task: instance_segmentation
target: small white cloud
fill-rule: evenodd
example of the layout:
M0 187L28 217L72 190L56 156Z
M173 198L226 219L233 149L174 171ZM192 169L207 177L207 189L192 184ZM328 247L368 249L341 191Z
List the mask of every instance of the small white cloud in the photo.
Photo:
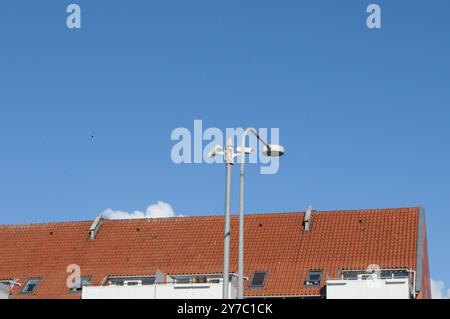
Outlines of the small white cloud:
M430 279L431 283L431 287L432 299L449 299L450 297L450 289L448 289L446 293L445 289L445 285L444 282L437 280Z
M175 217L175 213L172 208L170 204L160 201L156 204L149 205L146 210L146 216L150 218L165 217Z
M116 210L108 209L104 210L102 214L101 214L104 218L113 220L120 219L130 219L153 218L163 218L178 217L182 217L182 215L176 215L172 208L170 204L158 200L157 204L153 204L148 206L145 212L140 211L128 212Z

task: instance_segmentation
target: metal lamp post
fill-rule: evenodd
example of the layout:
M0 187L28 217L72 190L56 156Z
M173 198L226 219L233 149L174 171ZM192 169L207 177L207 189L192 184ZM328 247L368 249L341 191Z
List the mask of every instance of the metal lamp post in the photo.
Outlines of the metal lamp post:
M223 299L229 299L229 266L230 244L230 233L231 181L231 169L234 162L234 158L241 155L240 184L240 206L239 229L239 246L238 269L238 298L243 299L244 262L244 170L245 154L250 154L254 149L245 147L245 142L246 136L250 133L254 134L261 143L265 146L263 154L267 156L278 157L284 155L284 148L279 145L270 145L262 139L254 128L249 128L244 131L241 145L234 153L233 144L231 137L227 141L225 152L220 145L216 145L213 150L208 153L209 157L214 157L218 155L223 155L225 160L226 168L226 181L225 204L224 250L224 263L223 286Z
M245 130L243 135L240 150L241 161L240 176L240 206L239 229L239 245L238 268L238 298L243 300L244 294L244 225L244 164L245 160L244 155L251 153L253 149L245 147L245 140L247 135L251 133L255 135L257 138L265 147L263 154L267 156L278 157L284 155L284 148L279 145L270 145L262 139L254 128L249 128Z
M231 169L234 162L234 158L237 156L234 152L232 139L228 138L225 150L224 152L221 147L216 145L213 151L209 152L209 157L214 157L218 155L223 155L225 160L226 168L226 181L225 204L225 208L224 221L225 225L224 230L224 262L223 285L223 299L229 299L229 265L230 243L230 221L231 199Z
M231 193L231 169L234 162L234 153L232 141L231 139L228 139L224 156L226 165L226 184L225 207L225 218L224 241L224 260L223 295L223 299L229 299L229 266L230 244L230 227Z

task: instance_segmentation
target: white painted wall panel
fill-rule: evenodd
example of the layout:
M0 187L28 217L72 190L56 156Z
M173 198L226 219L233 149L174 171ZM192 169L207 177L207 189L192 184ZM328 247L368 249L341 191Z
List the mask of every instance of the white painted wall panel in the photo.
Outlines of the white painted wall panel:
M1 283L0 284L0 299L9 299L9 285Z
M209 283L207 284L166 284L146 286L84 286L82 292L82 299L222 299L222 283ZM236 295L236 288L230 283L230 298L234 298Z
M387 279L365 280L327 280L327 299L410 299L410 286L408 277L403 279Z

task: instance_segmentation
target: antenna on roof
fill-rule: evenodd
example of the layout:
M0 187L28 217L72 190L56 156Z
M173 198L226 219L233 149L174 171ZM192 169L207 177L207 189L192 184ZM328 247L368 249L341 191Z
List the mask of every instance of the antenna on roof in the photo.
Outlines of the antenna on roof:
M93 240L94 240L97 233L98 232L101 225L102 217L102 215L98 215L90 227L89 230L90 239Z
M303 223L305 232L306 231L309 231L310 229L312 217L313 207L312 205L309 205L306 210Z

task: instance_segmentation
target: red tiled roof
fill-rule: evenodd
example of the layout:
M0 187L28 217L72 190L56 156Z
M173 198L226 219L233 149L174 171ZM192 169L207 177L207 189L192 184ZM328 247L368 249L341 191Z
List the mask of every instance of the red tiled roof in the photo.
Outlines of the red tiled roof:
M223 272L223 216L191 217L123 220L104 220L94 240L89 239L89 228L92 221L23 225L0 226L0 279L18 279L23 284L31 277L42 277L34 296L19 295L19 287L13 290L14 297L39 298L80 298L80 294L69 294L66 285L68 264L79 264L83 275L91 275L93 284L100 285L107 275L153 275L158 269L168 274L186 274L219 273ZM252 272L260 270L268 272L265 288L259 289L246 289L245 296L308 295L319 295L319 288L305 288L304 282L310 269L322 269L325 277L338 277L340 269L366 269L369 264L377 264L382 268L405 268L416 269L416 247L418 232L418 207L410 208L344 211L314 212L310 231L306 232L302 225L304 212L245 215L245 276L251 277ZM237 272L238 216L234 215L232 221L230 271Z

